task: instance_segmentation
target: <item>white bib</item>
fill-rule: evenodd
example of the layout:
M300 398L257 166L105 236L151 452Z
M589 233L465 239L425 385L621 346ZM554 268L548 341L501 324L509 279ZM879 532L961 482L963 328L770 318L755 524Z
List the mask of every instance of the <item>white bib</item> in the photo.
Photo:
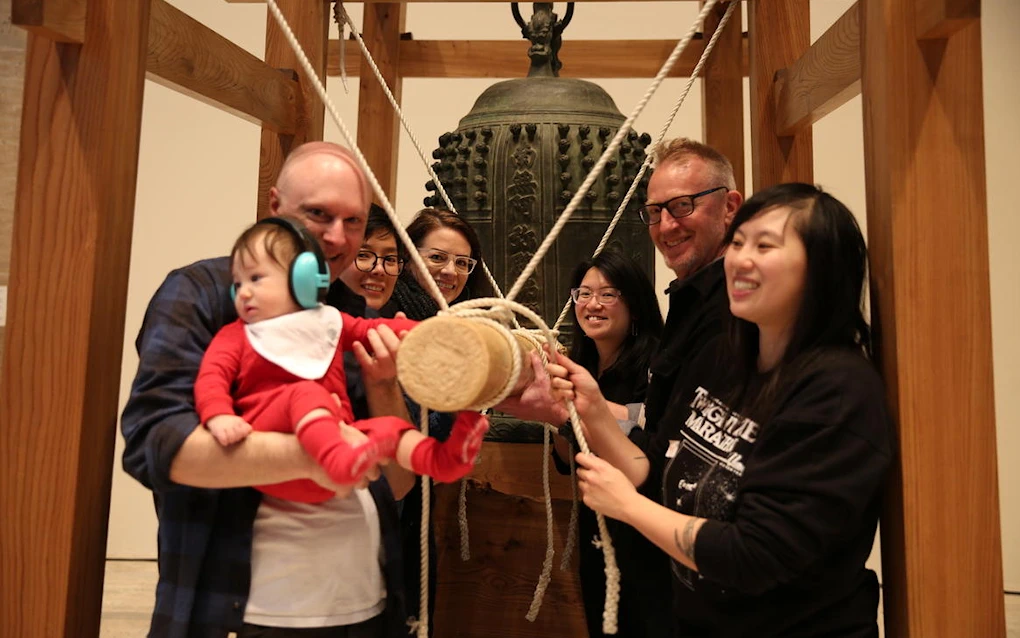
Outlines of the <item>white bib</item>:
M320 305L315 308L300 311L246 325L245 330L249 343L260 356L302 379L317 380L325 375L336 353L343 325L341 312L332 306Z

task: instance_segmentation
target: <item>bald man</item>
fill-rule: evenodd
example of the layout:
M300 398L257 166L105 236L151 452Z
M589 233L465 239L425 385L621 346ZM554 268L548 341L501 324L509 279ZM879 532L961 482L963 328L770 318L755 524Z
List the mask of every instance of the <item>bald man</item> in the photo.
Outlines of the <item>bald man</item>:
M413 476L392 463L365 489L331 485L317 464L305 453L293 435L258 431L237 445L224 448L201 426L194 408L193 385L204 350L219 329L237 318L228 291L232 280L227 256L194 263L170 273L150 302L136 344L140 363L120 425L125 439L124 469L153 492L159 524L159 580L149 636L153 638L223 637L236 631L239 638L377 638L406 634L395 494L401 498L413 484ZM292 216L302 220L321 245L334 278L326 302L355 316L365 316L366 303L339 280L338 275L352 262L362 242L371 195L365 176L348 150L335 144L313 141L291 152L269 194L270 214ZM357 418L388 415L408 417L390 356L397 344L396 336L384 331L373 345L378 357L347 361L348 389ZM338 492L336 498L311 506L272 498L250 487L308 477ZM363 435L350 427L343 431L353 444Z

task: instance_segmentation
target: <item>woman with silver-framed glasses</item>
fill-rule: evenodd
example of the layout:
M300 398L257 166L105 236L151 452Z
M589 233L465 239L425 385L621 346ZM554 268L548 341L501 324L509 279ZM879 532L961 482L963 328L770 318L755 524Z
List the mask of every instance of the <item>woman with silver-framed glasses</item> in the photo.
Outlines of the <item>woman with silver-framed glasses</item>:
M353 262L341 273L340 278L351 290L365 298L368 307L378 311L389 301L399 276L404 269L407 259L406 250L397 240L395 228L382 208L372 203L366 223L365 236Z
M491 296L491 290L480 264L482 259L480 243L474 230L464 219L449 211L427 208L418 212L406 229L426 265L427 272L421 273L412 263L406 266L398 278L389 302L380 312L385 318L402 311L409 319L424 320L435 315L440 308L424 287L425 277L432 278L438 285L445 300L450 304L472 298ZM420 480L401 502L400 520L403 555L405 594L409 612L413 614L418 607L420 582L420 525L422 506ZM437 553L431 518L428 536L429 550L429 635L433 635L432 624L437 584ZM450 414L433 412L429 417L429 434L443 442L449 435L452 419ZM413 406L412 417L418 409Z
M482 258L479 240L473 228L457 214L447 211L428 208L419 211L406 230L426 265L427 272L421 273L412 263L398 279L388 311L403 311L410 319L423 320L438 313L438 306L425 289L426 277L434 280L447 303L451 304L468 299L492 295L490 288L479 265Z

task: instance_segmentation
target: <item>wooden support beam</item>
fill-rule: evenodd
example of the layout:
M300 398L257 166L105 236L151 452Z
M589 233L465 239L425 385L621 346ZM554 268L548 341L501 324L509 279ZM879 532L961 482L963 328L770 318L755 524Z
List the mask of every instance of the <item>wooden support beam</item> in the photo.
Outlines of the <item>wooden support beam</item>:
M267 215L269 190L275 184L284 160L291 149L307 141L323 140L324 108L313 86L300 67L298 60L273 16L267 12L265 62L272 68L291 69L292 77L298 80L301 90L298 95L296 128L293 133L280 133L264 125L261 138L256 218ZM325 79L326 54L330 15L328 3L322 0L276 0L279 7L320 79Z
M872 262L872 316L876 318L876 342L899 435L899 455L886 496L882 532L885 635L891 638L955 638L960 636L1005 637L993 381L980 22L974 22L945 41L918 41L914 4L900 0L861 0L863 100L868 233Z
M87 0L12 0L12 23L40 36L59 42L80 43L84 42Z
M359 79L359 103L357 135L357 143L388 197L392 200L396 193L397 163L399 135L399 119L366 59L362 61ZM379 3L364 5L363 39L375 62L398 104L400 104L402 88L400 35L404 30L406 11L404 3Z
M705 142L718 150L729 159L733 167L737 190L743 193L745 184L743 79L746 66L746 44L741 32L741 22L740 7L737 7L726 26L704 68L702 99L703 131ZM728 5L720 3L705 19L705 42L712 37Z
M465 40L434 41L426 40L402 40L398 43L401 78L511 78L525 76L529 66L527 51L530 44L524 40L469 41ZM564 66L560 71L560 77L595 79L654 77L675 46L676 40L566 40L559 54ZM689 77L704 49L705 39L692 40L671 71L670 77ZM356 41L347 40L345 53L347 73L352 76L360 75L361 51ZM340 75L340 41L330 40L327 73L332 76ZM742 38L740 74L747 76L747 39Z
M291 74L279 71L163 0L151 0L147 68L147 77L156 82L248 120L276 133L292 135L297 131L298 107L300 86Z
M751 127L753 165L752 170L754 191L779 183L795 181L813 182L812 132L808 128L795 136L780 136L776 119L776 74L791 65L807 51L810 45L810 29L809 0L748 0Z
M505 3L506 0L405 0L406 2L421 3L449 2L453 3L466 2L498 2ZM224 0L228 3L246 4L259 3L265 3L265 0ZM584 2L633 2L646 1L648 0L578 0ZM363 4L386 3L384 0L361 0ZM697 0L678 0L681 1L699 1ZM663 0L652 0L655 1L665 1Z
M981 13L981 0L914 0L917 20L916 34L919 39L943 39L979 20Z
M780 77L776 110L777 133L781 136L794 135L804 130L860 93L861 82L859 15L859 5L855 3L795 62Z
M0 540L0 615L3 635L24 638L95 638L99 631L131 245L149 17L149 1L90 0L82 45L67 45L33 33L28 40L8 310L0 399Z

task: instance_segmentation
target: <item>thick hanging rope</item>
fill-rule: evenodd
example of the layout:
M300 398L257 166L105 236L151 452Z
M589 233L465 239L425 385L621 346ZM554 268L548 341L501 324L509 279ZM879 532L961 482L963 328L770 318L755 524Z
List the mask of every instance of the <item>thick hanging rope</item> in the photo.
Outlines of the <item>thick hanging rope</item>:
M420 528L420 540L422 549L420 553L420 568L419 611L416 619L409 619L408 625L410 630L416 634L418 638L428 638L429 615L428 606L429 549L428 544L428 522L430 514L430 478L422 474L422 502L421 506L423 523ZM420 429L423 435L428 436L429 432L428 415L428 409L424 406L420 406Z
M545 592L551 580L551 574L554 558L553 539L553 513L550 495L549 468L550 446L550 432L543 428L543 471L542 475L545 498L547 546L542 570L530 608L525 618L532 623L536 620L543 601Z
M467 479L461 479L458 501L458 520L460 535L460 554L461 560L467 562L470 558L469 531L467 516L466 502L467 494Z
M572 552L577 542L579 505L577 481L575 479L576 471L573 445L569 443L569 463L571 480L572 504L565 545L560 567L561 571L565 571L569 569Z

